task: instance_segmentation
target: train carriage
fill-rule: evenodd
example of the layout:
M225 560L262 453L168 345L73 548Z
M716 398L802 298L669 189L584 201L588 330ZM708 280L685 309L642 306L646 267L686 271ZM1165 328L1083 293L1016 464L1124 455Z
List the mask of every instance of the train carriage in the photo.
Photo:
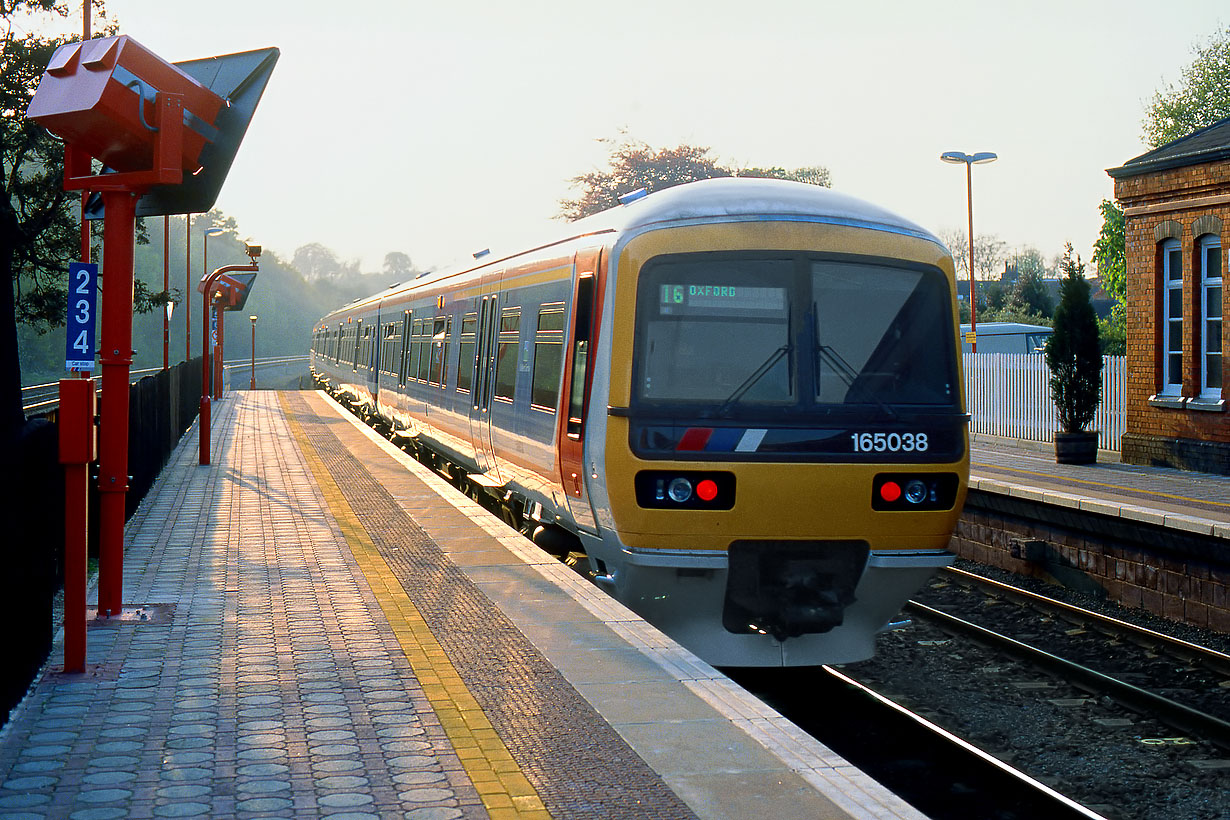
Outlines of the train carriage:
M943 244L923 229L872 205L816 186L769 180L719 179L677 186L572 224L558 240L513 255L485 255L466 268L437 272L344 307L324 318L314 333L312 359L316 380L474 491L488 493L545 548L584 551L598 584L715 666L770 666L849 662L872 655L874 638L932 571L952 560L945 548L967 491L968 443L956 331L953 264Z

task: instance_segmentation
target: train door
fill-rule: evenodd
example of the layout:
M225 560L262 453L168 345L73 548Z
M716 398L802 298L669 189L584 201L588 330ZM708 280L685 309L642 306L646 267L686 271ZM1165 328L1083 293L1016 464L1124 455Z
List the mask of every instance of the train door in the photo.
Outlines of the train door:
M476 462L483 476L472 476L478 483L500 486L492 442L491 419L491 405L496 355L496 339L499 323L499 302L498 277L483 284L478 306L478 323L471 394L470 427Z
M601 248L581 250L576 256L574 269L576 273L573 289L573 317L564 368L562 412L557 423L556 437L561 481L572 518L581 529L596 533L596 523L586 488L587 471L584 466L584 438L585 418L591 386L591 357L596 336L596 318L600 312L597 308L601 291Z

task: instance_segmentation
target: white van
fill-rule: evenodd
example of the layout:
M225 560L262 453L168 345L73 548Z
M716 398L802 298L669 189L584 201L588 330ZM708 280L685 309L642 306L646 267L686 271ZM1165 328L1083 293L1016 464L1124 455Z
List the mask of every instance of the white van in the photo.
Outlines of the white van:
M1051 327L1018 323L996 322L977 323L977 353L1042 353L1049 338L1054 332ZM961 336L964 340L970 328L970 324L961 324ZM963 341L963 352L973 352L969 342Z

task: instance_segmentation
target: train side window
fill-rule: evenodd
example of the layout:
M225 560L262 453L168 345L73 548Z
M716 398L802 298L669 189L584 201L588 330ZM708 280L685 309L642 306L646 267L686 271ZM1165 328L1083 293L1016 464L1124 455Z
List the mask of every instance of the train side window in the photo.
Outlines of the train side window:
M520 307L503 309L500 319L495 374L494 397L510 401L514 399L519 349Z
M477 327L477 313L468 313L462 318L456 380L457 391L469 392L472 388Z
M563 357L564 303L555 303L541 306L539 313L535 339L533 369L531 383L531 404L554 412L558 406L559 387Z
M398 323L394 322L388 322L384 326L383 340L380 359L380 371L389 375L396 376L395 364L397 360L395 356L396 350Z
M436 386L443 386L443 378L445 371L445 365L447 342L451 327L451 317L435 317L431 337L431 360L429 376L429 384Z
M405 310L401 329L400 348L397 355L398 359L398 379L399 385L404 385L406 381L411 341L413 311Z
M352 369L357 369L360 361L360 332L362 325L362 319L351 329L352 339L352 350L351 361Z
M590 275L582 275L578 283L577 298L574 313L574 323L571 379L569 393L567 432L569 436L579 437L583 427L585 390L588 366L588 355L591 331L594 288L594 276Z
M408 366L407 381L413 380L417 382L422 349L420 341L422 333L423 320L420 319L413 321L412 328L410 361Z
M426 381L429 368L430 351L429 346L431 325L430 320L421 319L414 322L414 355L412 371L412 377L419 381Z
M361 361L363 368L370 372L374 370L373 366L375 362L377 349L375 337L378 327L372 326L363 328L362 349Z

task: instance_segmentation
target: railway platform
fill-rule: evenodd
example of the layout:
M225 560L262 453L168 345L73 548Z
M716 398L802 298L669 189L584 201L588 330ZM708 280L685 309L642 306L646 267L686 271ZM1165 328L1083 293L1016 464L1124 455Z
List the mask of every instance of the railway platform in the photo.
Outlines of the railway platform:
M344 412L323 394L241 391L215 405L213 465L198 467L196 427L189 432L127 528L123 616L90 623L85 674L63 674L61 635L45 668L0 735L0 818L314 817L449 820L453 818L921 818L912 808L524 539Z
M1096 465L1064 465L1055 463L1053 446L975 434L971 443L971 488L987 492L1156 525L1175 530L1230 540L1230 477L1161 467L1132 465L1121 463L1117 452L1100 451Z

